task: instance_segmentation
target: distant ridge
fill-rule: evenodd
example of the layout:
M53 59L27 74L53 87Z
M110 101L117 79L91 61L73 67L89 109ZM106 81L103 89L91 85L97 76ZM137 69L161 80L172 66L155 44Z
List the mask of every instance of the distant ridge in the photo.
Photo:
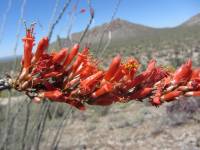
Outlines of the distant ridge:
M119 18L116 19L108 23L105 23L101 25L91 28L87 33L84 39L83 43L88 43L88 42L92 44L99 43L101 38L105 43L108 39L110 35L111 36L112 42L123 40L145 37L157 35L158 32L161 32L167 30L173 30L173 31L181 27L187 27L200 26L200 13L192 17L180 25L176 27L168 28L155 28L139 24L133 23L123 19ZM73 33L70 37L70 39L65 38L61 38L59 39L60 41L59 42L62 46L67 47L71 46L71 41L75 42L74 43L78 42L83 32L79 32L77 33ZM52 47L56 49L56 45L58 45L58 41L52 43ZM111 33L109 36L109 32Z
M0 62L7 62L12 61L17 59L21 59L22 56L8 56L4 57L0 57Z
M192 17L181 25L182 26L198 26L196 25L200 26L200 13Z
M118 18L108 23L105 23L101 25L91 28L87 33L85 37L83 42L87 42L86 43L89 41L91 43L99 43L99 42L103 34L103 41L108 40L109 32L111 33L112 38L112 42L117 40L121 40L121 39L125 40L128 38L132 38L144 36L152 33L157 29L150 27L134 23ZM79 40L82 34L82 32L77 32L79 33L73 33L71 36L71 40L75 42ZM69 39L63 38L62 38L60 42L61 42L62 46L71 46L71 43ZM55 41L52 46L55 47L55 43L56 45Z

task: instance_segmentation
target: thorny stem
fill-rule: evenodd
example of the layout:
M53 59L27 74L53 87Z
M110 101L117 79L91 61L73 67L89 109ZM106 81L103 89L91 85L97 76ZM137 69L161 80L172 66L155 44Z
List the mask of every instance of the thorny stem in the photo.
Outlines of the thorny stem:
M28 99L24 99L26 100L23 102L17 110L17 111L14 115L10 120L10 124L9 122L8 127L7 133L9 134L5 134L5 135L0 146L0 149L3 149L9 137L8 136L10 133L12 129L12 127L19 113L19 111L20 113L23 107L24 109L24 102L27 102L25 101Z
M51 17L50 16L49 29L50 29L53 23L56 16L56 13L59 7L59 4L60 0L56 0L54 6Z
M11 109L11 94L9 90L8 102L6 116L6 123L5 132L6 130L5 137L5 144L4 143L3 148L5 146L5 149L7 149L8 141L9 143L8 138L10 129L9 126L10 119Z
M94 9L92 8L90 0L88 0L88 4L90 11L90 18L88 23L83 33L82 34L78 43L80 44L84 38L90 26L91 25L94 18Z
M36 140L33 138L35 137L37 132L37 128L41 122L42 121L41 116L41 114L43 114L44 105L40 106L40 107L38 115L38 118L35 119L33 123L32 129L30 129L27 135L26 140L25 148L23 148L28 150L32 148L30 147L35 143L32 141Z
M59 104L56 104L55 109L52 114L50 118L50 120L54 120L56 117L57 112L59 109ZM47 135L47 141L45 145L45 148L47 146L49 139L49 138L51 134L51 130L49 128Z
M50 107L50 103L49 101L46 105L46 111L44 113L42 121L40 125L39 131L36 141L37 139L36 144L36 149L40 150L39 149L39 148L42 136L45 128L48 114L48 111Z
M12 79L9 75L5 75L7 76L3 78L0 78L0 92L6 90L16 89L16 85L15 81L19 78L15 79ZM28 91L29 92L27 89L26 94L30 99L34 98L30 95L29 95Z
M22 139L21 144L21 149L24 150L25 148L25 143L26 145L25 140L25 139L27 135L28 127L30 119L30 107L31 101L29 101L26 108L26 118L24 127Z
M96 55L98 58L100 47L101 49L101 44L102 44L105 33L108 31L111 26L111 24L107 26L104 30L100 38L100 40L98 46L96 50ZM117 12L122 0L118 0L118 1L111 17L110 23L111 22L114 20L114 16L115 17ZM102 53L106 50L104 49L108 46L106 46L101 53Z
M18 57L17 58L16 55L16 54L18 46L19 39L21 26L21 23L24 17L24 13L26 2L26 0L23 0L20 11L20 18L18 20L17 26L16 39L14 47L14 58L15 56L16 58L16 61L14 65L13 66L14 71L17 67Z
M51 145L51 149L53 150L57 150L58 148L59 143L62 135L62 129L64 128L66 121L67 118L71 116L68 115L72 114L72 107L70 107L68 111L65 112L63 116L64 116L61 122L60 123L56 133L54 137Z
M68 27L66 39L71 41L72 42L73 42L71 38L71 34L70 36L72 29L75 18L76 8L77 10L78 5L80 2L80 0L77 0L71 12L70 11L69 21L70 19L69 23L69 27Z
M31 142L26 145L30 146L26 149L30 149L30 147L33 143L34 148L37 149L38 145L37 146L38 142L38 138L41 130L41 126L43 121L45 112L47 111L46 107L48 103L49 102L45 102L41 105L38 115L38 117L35 122L33 126L33 128L30 132L31 138L30 136L30 141L28 142ZM34 139L34 143L33 141Z
M0 45L2 41L4 36L3 36L6 24L8 16L12 6L12 0L9 0L8 3L8 5L5 12L1 21L2 21L1 25L0 26Z
M61 141L63 135L64 128L67 123L69 124L69 120L72 118L72 114L73 114L74 110L71 110L69 113L71 114L66 114L64 119L63 119L63 121L62 121L62 128L60 129L60 134L58 135L59 136L58 139L55 145L56 150L58 149L60 141ZM67 116L70 115L70 116ZM67 120L67 119L69 119ZM68 121L68 122L67 122Z
M51 25L48 35L49 40L50 40L53 33L53 31L55 27L58 23L60 19L61 19L64 14L64 13L68 7L71 1L72 0L67 0L64 5L61 11L53 24Z

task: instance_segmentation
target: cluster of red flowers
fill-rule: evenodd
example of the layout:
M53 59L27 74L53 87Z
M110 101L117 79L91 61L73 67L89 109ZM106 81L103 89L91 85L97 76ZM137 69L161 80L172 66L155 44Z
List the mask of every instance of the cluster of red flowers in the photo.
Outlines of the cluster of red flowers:
M28 96L38 103L42 98L47 98L52 101L67 103L81 110L85 110L85 104L94 105L102 105L100 106L110 105L116 102L127 102L133 100L138 100L142 101L143 99L148 98L152 104L157 106L163 104L161 103L171 101L183 96L200 96L200 68L192 68L192 62L189 60L174 72L168 70L161 66L156 65L156 60L151 60L148 64L146 70L140 73L137 73L139 62L133 58L129 58L126 62L121 62L121 57L118 55L113 58L112 62L107 70L104 70L98 67L98 61L90 55L88 46L84 48L80 53L79 50L79 45L75 44L71 50L64 48L57 52L48 53L46 50L48 46L48 38L44 38L39 41L35 52L33 55L32 51L34 44L33 27L26 30L26 35L23 39L24 45L24 55L22 59L22 69L20 74L14 82L13 87L19 91L25 91Z

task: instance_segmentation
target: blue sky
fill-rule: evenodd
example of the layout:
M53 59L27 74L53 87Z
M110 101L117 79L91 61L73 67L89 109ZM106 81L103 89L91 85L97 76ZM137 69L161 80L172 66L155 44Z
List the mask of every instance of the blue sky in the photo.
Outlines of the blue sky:
M23 50L22 48L21 39L24 35L24 27L22 21L19 21L20 16L22 9L22 3L25 2L23 19L29 24L33 22L37 22L35 31L36 35L36 43L42 36L46 36L48 32L49 25L52 21L53 13L55 9L56 1L58 5L55 17L59 13L63 5L66 0L0 0L1 5L0 6L0 57L10 56L14 54L14 49L16 42L16 34L20 32L19 37L20 38L17 51L17 55L22 54ZM117 13L115 18L121 18L132 22L141 24L153 27L161 28L166 27L173 27L178 25L190 18L190 17L200 13L200 0L121 0ZM62 19L56 27L51 41L55 40L57 35L59 35L62 37L66 37L70 24L73 23L72 33L83 30L87 23L89 17L89 13L88 9L87 0L72 0L65 14ZM119 0L91 0L91 4L95 11L95 18L92 25L93 26L99 25L106 22L110 21L112 15L118 1ZM77 1L79 2L73 21L70 21L70 15L69 15ZM86 9L86 13L79 13L82 8Z

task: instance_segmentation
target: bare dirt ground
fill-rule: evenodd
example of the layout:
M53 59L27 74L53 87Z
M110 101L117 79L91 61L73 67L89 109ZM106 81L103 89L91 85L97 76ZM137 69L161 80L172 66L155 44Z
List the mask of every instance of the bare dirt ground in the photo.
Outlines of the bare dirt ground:
M98 112L90 107L86 112L80 112L76 111L72 114L71 119L68 119L66 124L62 131L62 135L61 140L58 146L58 150L81 150L85 149L92 150L136 150L134 149L141 150L200 150L200 99L196 99L190 98L191 99L178 101L180 102L165 104L158 108L146 105L143 103L135 102L127 104L116 104L108 108L98 108ZM48 149L56 131L56 126L47 128L41 149Z

